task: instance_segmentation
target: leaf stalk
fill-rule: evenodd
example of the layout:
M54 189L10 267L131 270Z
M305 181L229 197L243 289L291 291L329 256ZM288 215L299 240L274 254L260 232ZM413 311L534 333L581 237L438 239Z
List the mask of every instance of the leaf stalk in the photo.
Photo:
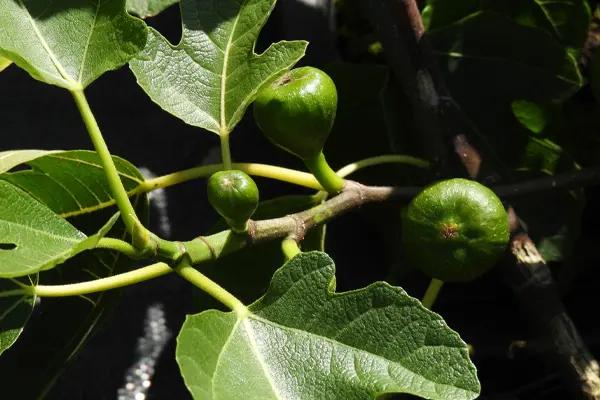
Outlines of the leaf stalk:
M120 211L122 219L126 227L128 233L132 235L134 246L139 249L143 248L148 245L149 236L147 231L142 225L138 217L120 178L116 167L97 122L88 102L83 90L70 90L94 147L100 159L113 197Z

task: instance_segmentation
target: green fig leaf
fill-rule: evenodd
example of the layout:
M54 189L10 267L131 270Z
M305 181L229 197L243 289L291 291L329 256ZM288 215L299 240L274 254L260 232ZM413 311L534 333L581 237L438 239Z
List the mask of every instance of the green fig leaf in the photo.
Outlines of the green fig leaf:
M426 9L427 22L426 27L429 31L445 27L479 11L491 11L502 15L521 25L540 29L547 32L563 45L573 48L581 48L586 38L591 18L591 9L585 0L507 0L503 1L489 0L457 0L453 1L441 0L429 0Z
M18 292L20 288L17 284L10 280L4 279L0 279L0 355L15 343L21 333L31 314L34 306L35 298L31 296L21 294L15 295L11 295L11 293Z
M52 386L67 367L72 364L79 352L110 315L120 299L121 290L114 290L85 296L45 300L36 305L37 311L27 324L28 332L16 342L11 350L0 357L0 376L4 377L4 391L8 393L19 393L21 398L40 398L44 393L48 398L63 395L51 392ZM107 202L110 190L96 154L88 151L70 151L56 153L27 162L33 169L2 174L0 178L10 181L36 197L38 201L50 205L53 211L70 215L69 222L81 231L90 234L102 229L116 210L113 202ZM40 284L53 285L87 281L106 277L129 270L132 265L132 260L113 251L101 249L79 253L57 268L41 272L37 278ZM144 179L134 166L121 158L113 157L122 181L128 190L137 187ZM132 194L132 202L141 221L146 225L148 214L147 195L142 194ZM124 225L118 220L106 236L127 240Z
M9 65L13 62L8 59L1 56L0 57L0 72L1 72L9 66Z
M0 174L6 172L19 165L35 159L45 155L57 152L58 151L36 150L12 150L10 151L6 151L0 152Z
M304 54L307 44L303 41L281 42L273 44L261 54L254 53L255 43L275 4L275 0L182 0L181 5L183 28L182 40L175 47L156 31L151 28L145 49L134 59L130 61L130 67L136 76L138 83L156 104L188 124L202 128L220 135L227 135L241 119L257 92L265 83L293 66Z
M138 19L130 16L125 12L124 0L92 0L83 2L79 0L65 0L48 2L33 0L0 0L0 56L6 57L25 70L35 79L71 90L83 89L105 72L121 67L144 46L147 33L146 25Z
M583 81L576 60L568 51L549 35L539 29L521 25L499 14L491 12L478 12L448 26L432 31L429 35L452 95L466 115L474 122L480 146L490 157L492 163L496 163L498 168L516 168L521 161L527 144L528 134L519 123L513 112L513 101L524 99L536 103L541 102L559 104L569 98L582 87Z
M541 104L525 100L514 100L511 105L513 113L519 122L530 131L537 134L542 133L549 124L552 118L551 109Z
M81 252L95 247L98 241L110 228L115 221L114 217L98 234L88 237L47 207L30 196L24 191L5 181L0 180L0 277L17 277L31 274L44 270L50 269Z
M587 36L591 15L590 7L585 0L514 0L502 2L491 0L483 0L482 5L485 9L502 13L521 25L535 27L544 30L553 36L563 45L574 48L581 48Z
M128 12L135 15L139 16L141 18L146 18L158 15L160 13L169 7L177 3L179 0L127 0L126 5Z
M474 365L470 362L465 343L447 326L439 315L429 311L399 288L380 282L359 290L335 294L334 263L325 253L311 252L298 255L276 272L267 293L244 312L228 313L212 310L188 317L179 335L176 355L186 384L195 399L287 399L371 399L386 393L408 393L427 398L455 400L476 398L480 390ZM302 380L292 371L302 371Z
M55 152L44 156L21 161L32 167L29 169L0 175L0 179L6 180L19 187L41 202L45 204L53 211L63 217L72 217L92 213L115 205L110 193L110 189L106 180L103 168L98 156L95 152L82 150L73 151ZM120 178L126 190L132 195L137 187L142 183L143 179L135 167L125 160L118 157L113 157ZM16 154L13 158L13 163L17 162ZM20 156L25 157L26 152Z

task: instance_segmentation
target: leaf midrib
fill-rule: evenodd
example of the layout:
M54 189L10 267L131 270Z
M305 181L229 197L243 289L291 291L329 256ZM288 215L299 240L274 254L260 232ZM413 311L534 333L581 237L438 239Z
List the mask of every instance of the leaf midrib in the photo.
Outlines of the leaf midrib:
M87 54L93 33L95 29L96 23L100 8L100 1L102 0L97 0L97 4L96 9L88 37L86 41L86 45L85 46L81 63L80 68L78 80L81 85L85 65L87 57Z
M300 329L286 326L264 318L252 312L242 317L238 316L229 336L221 349L225 349L230 342L234 332L238 329L241 323L252 340L251 347L259 362L263 367L264 374L270 383L274 393L281 398L272 379L271 374L262 357L256 349L257 346L252 333L253 329L243 320L253 319L268 325L275 326L284 331L290 331L306 335L317 337L324 341L332 343L335 346L342 346L351 350L364 353L381 360L389 365L395 365L405 371L413 377L418 377L424 381L433 384L436 388L443 387L468 393L476 393L469 389L433 381L428 378L409 369L398 361L391 360L385 357L366 350L354 347L326 336L321 335ZM463 348L443 345L431 346L423 345L413 351L414 352L424 348L440 347L449 348ZM412 393L410 387L402 387L404 393L417 395L419 393ZM220 359L224 351L219 354L219 359L215 365L215 372L218 368ZM213 398L215 387L213 383Z
M85 235L81 240L55 234L46 231L31 227L27 225L16 222L10 221L1 218L0 223L18 227L30 232L38 233L42 235L50 238L59 239L66 242L71 242L76 244L79 243L87 238ZM78 232L82 234L81 232L75 230L76 234Z
M249 317L243 319L242 323L247 333L249 338L252 351L263 370L266 378L275 396L279 398L283 399L273 380L271 371L264 359L262 355L258 350L258 346L255 337L254 331L251 325L246 322L250 319L250 315Z
M48 44L41 34L33 17L26 6L24 4L22 0L18 0L18 4L25 10L31 25L42 46L45 50L50 58L55 67L61 76L66 82L75 86L78 86L77 82L74 81L68 74L64 68L50 48Z
M223 68L221 72L220 116L220 136L227 135L230 133L227 125L226 116L226 101L225 101L227 85L226 83L228 75L227 73L229 60L229 56L233 42L233 38L236 31L238 22L240 18L241 13L242 12L238 12L232 26L231 32L228 38L227 44L223 52L224 56L223 63ZM248 1L246 0L240 5L240 11L241 11Z

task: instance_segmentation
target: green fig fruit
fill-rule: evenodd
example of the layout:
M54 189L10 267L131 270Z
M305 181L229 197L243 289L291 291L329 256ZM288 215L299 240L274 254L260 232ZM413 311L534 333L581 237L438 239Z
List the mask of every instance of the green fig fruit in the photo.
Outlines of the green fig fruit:
M254 118L261 131L271 142L304 160L317 157L321 152L334 123L337 106L337 92L334 82L325 72L313 67L302 67L291 70L268 84L259 91L254 103Z
M257 208L259 201L259 191L253 179L244 172L237 170L227 170L214 173L208 180L207 187L207 193L209 202L213 207L225 220L234 232L241 233L247 231L247 223Z
M507 213L500 199L488 188L474 181L463 179L451 179L436 183L426 188L411 201L404 215L402 233L403 247L409 261L429 276L444 281L468 281L480 276L492 267L503 253L509 240L509 229Z

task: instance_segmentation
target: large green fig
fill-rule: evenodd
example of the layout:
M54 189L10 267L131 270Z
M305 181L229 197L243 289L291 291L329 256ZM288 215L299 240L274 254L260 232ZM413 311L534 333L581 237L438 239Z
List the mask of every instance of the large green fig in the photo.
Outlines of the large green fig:
M258 94L254 103L254 117L257 124L266 137L276 145L296 155L302 159L314 158L321 152L334 123L337 106L337 93L335 85L331 78L324 72L314 67L301 67L290 71L265 86Z
M301 158L326 191L333 193L339 192L344 186L345 182L328 166L323 153L323 148L334 123L337 107L337 92L334 82L325 72L313 67L301 67L288 72L263 87L257 95L254 104L254 118L261 131L272 143Z
M509 240L509 230L507 213L499 198L488 188L476 182L464 179L452 179L436 183L426 188L411 201L403 219L403 247L409 260L417 267L431 277L444 281L467 281L482 275L495 264L503 253Z

